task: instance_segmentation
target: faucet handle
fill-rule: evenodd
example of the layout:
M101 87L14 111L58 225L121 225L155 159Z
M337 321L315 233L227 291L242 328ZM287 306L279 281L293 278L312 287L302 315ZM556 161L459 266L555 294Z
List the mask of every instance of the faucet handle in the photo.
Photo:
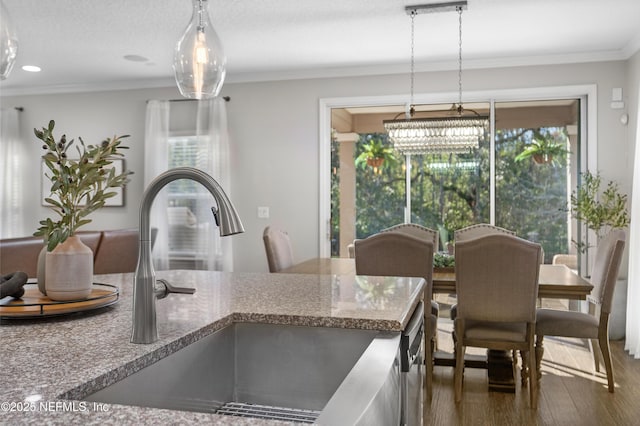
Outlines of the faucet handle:
M155 294L157 299L161 299L165 298L168 294L172 293L195 294L195 288L181 287L174 286L170 284L167 280L163 279L157 279L156 282Z

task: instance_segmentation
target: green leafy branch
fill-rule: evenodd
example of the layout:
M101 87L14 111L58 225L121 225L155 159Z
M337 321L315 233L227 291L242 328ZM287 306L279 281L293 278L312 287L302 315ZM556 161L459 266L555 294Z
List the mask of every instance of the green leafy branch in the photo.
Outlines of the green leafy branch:
M595 174L587 172L582 175L583 181L576 191L573 192L570 198L570 210L573 217L583 222L587 227L595 232L598 238L601 238L607 229L626 228L630 222L630 217L627 208L627 195L620 193L618 184L612 181L609 182L599 198L600 188L602 179L599 173ZM584 244L574 241L581 251L585 251Z
M80 146L75 145L78 159L70 159L67 153L74 144L74 140L67 141L65 134L57 142L53 134L55 123L52 119L48 126L40 130L34 129L36 137L44 143L42 147L46 152L42 157L48 170L45 176L51 181L50 196L44 199L60 217L56 222L50 218L40 221L40 226L34 235L43 237L47 245L47 250L51 251L70 236L74 235L78 228L91 222L86 216L105 206L106 200L117 195L114 189L124 187L129 180L128 176L134 172L127 171L117 174L113 167L109 167L115 159L125 157L120 151L129 147L122 146L122 140L129 135L117 136L104 140L100 145L87 145L79 138Z

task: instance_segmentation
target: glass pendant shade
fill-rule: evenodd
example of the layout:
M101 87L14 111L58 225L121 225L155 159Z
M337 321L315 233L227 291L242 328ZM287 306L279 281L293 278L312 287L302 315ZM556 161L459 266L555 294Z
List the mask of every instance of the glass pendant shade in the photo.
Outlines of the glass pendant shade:
M226 59L221 42L213 28L208 13L208 0L192 0L193 6L193 15L181 38L176 45L173 64L176 82L181 94L186 98L199 99L213 98L219 94L224 82L226 71Z
M483 138L488 126L488 117L484 116L469 117L423 118L422 119L392 120L384 121L384 126L395 149L404 154L462 153L468 152L473 149L478 148L479 139Z
M18 40L16 32L7 10L1 0L0 2L0 79L5 80L9 75L15 63L18 51Z

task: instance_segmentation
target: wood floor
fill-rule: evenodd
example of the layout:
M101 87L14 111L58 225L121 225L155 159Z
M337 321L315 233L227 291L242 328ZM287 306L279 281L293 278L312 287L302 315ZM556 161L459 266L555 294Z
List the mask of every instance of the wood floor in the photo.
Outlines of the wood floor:
M480 369L465 369L463 397L459 404L454 403L453 368L438 366L434 368L433 396L430 404L425 404L424 425L640 425L640 360L635 360L624 351L624 341L612 341L612 352L616 386L615 393L609 393L606 386L606 376L603 365L600 373L595 373L592 355L584 342L578 339L546 337L545 342L545 353L542 365L542 379L540 383L538 410L533 410L529 407L528 388L518 385L515 393L488 392L487 387L487 371ZM450 334L452 325L450 320L440 318L438 324L438 345L441 350L452 351L452 344ZM518 374L517 383L521 380Z

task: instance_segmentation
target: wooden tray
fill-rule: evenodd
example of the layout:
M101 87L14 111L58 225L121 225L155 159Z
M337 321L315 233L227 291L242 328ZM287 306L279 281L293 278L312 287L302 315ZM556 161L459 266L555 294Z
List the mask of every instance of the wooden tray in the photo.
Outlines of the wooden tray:
M70 314L102 308L113 304L117 302L119 298L119 291L117 287L109 284L94 283L91 293L87 299L72 301L53 301L41 293L38 289L37 284L28 283L24 285L25 293L21 299L14 299L9 297L5 298L0 301L0 319L29 319Z

